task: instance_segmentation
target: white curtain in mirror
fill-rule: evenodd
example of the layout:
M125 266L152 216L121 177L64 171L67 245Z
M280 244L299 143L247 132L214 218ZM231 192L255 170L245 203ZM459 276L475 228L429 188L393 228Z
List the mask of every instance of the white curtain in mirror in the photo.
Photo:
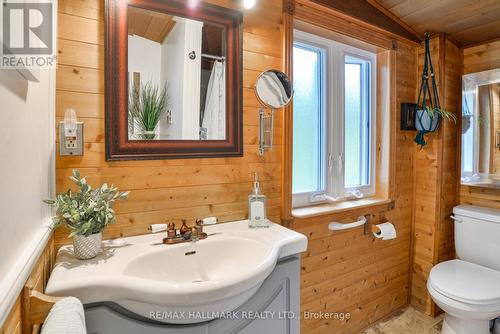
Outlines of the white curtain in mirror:
M213 66L208 86L206 103L203 116L202 127L206 133L206 140L224 140L226 132L225 97L225 67L223 62L216 61Z

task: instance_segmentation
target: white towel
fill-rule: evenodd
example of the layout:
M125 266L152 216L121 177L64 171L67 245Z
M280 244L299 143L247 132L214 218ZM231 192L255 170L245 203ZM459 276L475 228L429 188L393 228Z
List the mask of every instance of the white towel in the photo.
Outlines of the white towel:
M76 298L72 297L67 297L57 302L50 311L42 327L41 334L86 334L85 316L82 303Z

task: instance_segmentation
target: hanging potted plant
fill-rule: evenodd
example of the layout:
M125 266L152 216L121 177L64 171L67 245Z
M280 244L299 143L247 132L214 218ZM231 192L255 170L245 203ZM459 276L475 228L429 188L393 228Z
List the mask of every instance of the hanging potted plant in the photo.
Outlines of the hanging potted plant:
M439 98L437 86L435 80L435 76L430 53L430 38L429 34L425 34L425 56L421 83L418 97L416 115L416 128L418 131L415 142L422 147L426 145L425 134L436 131L438 129L442 119L450 120L456 123L457 118L455 114L441 108ZM431 84L429 84L429 75L431 79Z
M160 90L158 86L150 81L149 81L140 87L136 85L132 85L130 89L128 106L129 122L133 128L137 128L139 133L138 134L139 139L146 140L153 140L157 138L157 129L159 122L168 109L169 99L167 93L167 84Z
M94 190L86 181L85 177L81 178L78 170L73 170L71 178L80 191L75 192L70 189L66 192L57 195L55 199L51 200L45 200L43 201L56 209L56 215L53 219L55 228L62 224L66 225L70 228L71 232L69 236L73 238L73 246L75 256L80 259L90 259L96 256L101 250L102 231L106 228L108 224L115 222L115 213L112 208L113 204L116 200L122 200L127 198L129 192L119 192L115 187L104 184Z
M437 107L433 108L426 106L425 109L419 109L416 111L417 115L416 129L419 131L433 132L437 130L440 124L441 119L445 119L450 120L456 123L457 119L456 115L454 113L441 109Z
M468 105L468 100L466 92L466 90L465 77L462 84L463 107L462 110L462 134L466 134L469 129L471 125L472 121L473 115Z
M472 120L472 115L464 112L462 115L462 134L468 133L467 132L471 126Z

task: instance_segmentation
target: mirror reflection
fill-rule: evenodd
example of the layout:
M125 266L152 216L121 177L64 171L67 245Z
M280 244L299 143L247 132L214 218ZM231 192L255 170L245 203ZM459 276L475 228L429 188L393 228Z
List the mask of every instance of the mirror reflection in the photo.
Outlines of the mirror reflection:
M292 85L287 75L281 71L273 70L269 70L260 74L255 87L256 95L260 102L266 107L273 109L282 108L290 103L293 93Z
M224 27L200 21L175 16L128 5L128 70L129 86L128 121L128 140L226 140L226 43L225 38L226 32Z
M485 185L489 183L493 184L494 178L500 178L500 69L495 70L469 74L463 76L462 114L462 183L469 184L480 184Z

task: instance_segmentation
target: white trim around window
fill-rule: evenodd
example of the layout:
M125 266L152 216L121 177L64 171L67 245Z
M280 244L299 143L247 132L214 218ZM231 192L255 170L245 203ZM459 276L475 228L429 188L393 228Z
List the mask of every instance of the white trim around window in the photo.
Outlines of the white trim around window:
M376 54L315 35L296 30L294 30L294 47L318 51L321 59L320 74L318 78L321 88L318 109L320 123L318 127L321 152L315 156L319 159L316 177L324 182L318 181L316 189L308 189L308 191L298 191L294 188L292 203L294 207L304 206L324 202L357 198L367 197L375 194L376 134ZM347 150L348 158L358 154L359 160L354 159L357 172L353 173L352 162L349 170L357 181L350 185L346 183L346 160L345 87L346 59L349 65L359 65L352 67L359 75L359 109L361 114L355 123L360 127L354 132L358 135L354 140L357 144L354 150ZM300 131L300 124L294 123L294 131ZM300 93L296 85L296 99L300 98ZM294 146L294 159L298 152ZM298 172L297 168L293 168L294 173ZM294 67L301 65L294 62ZM301 104L296 102L294 108ZM349 123L350 128L354 123ZM294 81L298 78L294 75ZM348 142L353 140L352 136Z

